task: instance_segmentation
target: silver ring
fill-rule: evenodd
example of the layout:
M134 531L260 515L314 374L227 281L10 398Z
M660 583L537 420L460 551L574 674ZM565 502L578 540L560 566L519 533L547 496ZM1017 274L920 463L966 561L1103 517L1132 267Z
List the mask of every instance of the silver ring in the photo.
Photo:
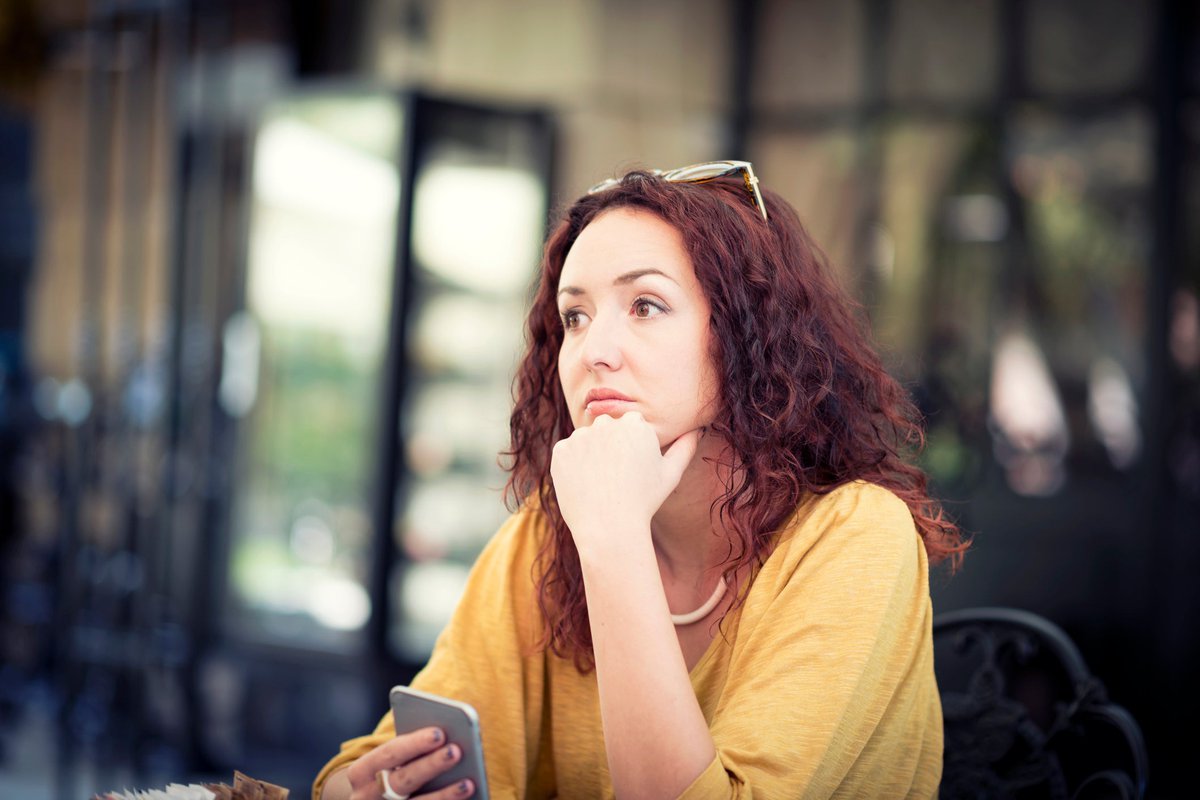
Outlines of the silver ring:
M388 800L409 800L409 795L401 795L396 793L390 785L387 775L390 770L381 770L377 775L380 784L382 789L382 797Z

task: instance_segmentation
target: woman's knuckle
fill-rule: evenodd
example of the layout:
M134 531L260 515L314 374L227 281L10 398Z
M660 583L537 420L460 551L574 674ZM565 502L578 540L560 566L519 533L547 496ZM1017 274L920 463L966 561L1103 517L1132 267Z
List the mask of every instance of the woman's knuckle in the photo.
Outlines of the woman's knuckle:
M356 760L350 764L346 771L346 776L352 786L357 786L363 783L370 777L368 760L365 756Z
M407 764L404 771L405 773L402 794L410 794L419 789L435 776L443 770L438 761L444 762L443 755L445 748L428 754Z

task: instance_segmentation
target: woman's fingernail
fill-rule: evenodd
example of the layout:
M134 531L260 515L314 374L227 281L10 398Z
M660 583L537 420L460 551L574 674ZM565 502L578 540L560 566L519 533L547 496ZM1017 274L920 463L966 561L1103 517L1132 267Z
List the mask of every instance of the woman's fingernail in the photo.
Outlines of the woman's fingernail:
M446 748L446 755L445 757L447 761L452 761L456 759L459 754L458 747L452 744Z
M434 743L440 743L443 738L443 733L441 729L435 728L431 732L431 738Z
M465 779L458 784L458 790L459 794L464 795L468 794L471 789L471 782Z

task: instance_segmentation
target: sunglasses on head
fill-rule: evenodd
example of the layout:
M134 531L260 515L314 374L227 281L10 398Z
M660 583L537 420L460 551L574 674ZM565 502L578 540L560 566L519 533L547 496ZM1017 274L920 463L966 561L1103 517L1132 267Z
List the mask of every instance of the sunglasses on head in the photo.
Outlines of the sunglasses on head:
M765 222L769 218L758 185L758 180L749 161L726 160L697 164L669 170L646 170L651 174L669 182L686 183L702 183L734 173L741 173L745 185L755 207L760 213ZM609 178L591 187L586 194L596 194L618 185L621 179L617 178Z

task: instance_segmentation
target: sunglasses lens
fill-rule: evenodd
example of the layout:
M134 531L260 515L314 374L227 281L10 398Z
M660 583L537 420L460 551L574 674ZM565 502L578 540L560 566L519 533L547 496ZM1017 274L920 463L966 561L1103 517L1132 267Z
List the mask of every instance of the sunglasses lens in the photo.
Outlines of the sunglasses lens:
M677 169L664 173L663 177L669 181L685 182L692 181L701 181L716 178L737 170L739 167L734 165L718 163L700 164Z

